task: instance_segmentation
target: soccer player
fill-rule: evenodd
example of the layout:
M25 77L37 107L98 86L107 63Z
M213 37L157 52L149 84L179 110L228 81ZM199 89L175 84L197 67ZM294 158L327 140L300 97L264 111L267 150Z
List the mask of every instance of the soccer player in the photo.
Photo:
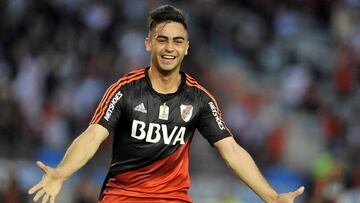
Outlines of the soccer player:
M234 141L233 137L224 122L218 105L214 97L192 77L180 70L181 63L184 57L188 52L189 45L187 27L184 16L181 11L174 7L166 5L157 8L150 13L149 32L145 40L146 50L151 54L150 66L133 71L122 77L108 88L96 110L88 127L69 147L63 159L56 168L51 168L38 161L37 166L44 171L43 179L29 190L29 194L36 193L33 201L37 201L42 197L42 202L54 202L65 180L82 167L95 153L102 142L108 137L109 133L113 133L113 147L112 162L101 192L99 203L158 203L162 202L173 203L192 203L188 192L190 185L188 169L189 161L189 148L195 129L198 129L207 141L216 148L224 160L239 177L244 182L265 202L278 203L292 203L297 196L303 193L303 187L293 192L278 194L267 182L261 174L250 155Z

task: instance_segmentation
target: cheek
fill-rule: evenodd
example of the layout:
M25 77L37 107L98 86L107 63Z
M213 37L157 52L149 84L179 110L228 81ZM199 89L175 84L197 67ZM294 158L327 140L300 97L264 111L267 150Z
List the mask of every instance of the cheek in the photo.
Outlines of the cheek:
M150 53L153 55L157 55L158 51L159 52L157 47L153 46L152 46L150 50Z
M187 53L187 48L186 47L182 47L180 52L182 55L186 55Z
M152 49L154 53L156 53L160 52L163 48L163 46L159 45L155 45L157 46L153 46Z

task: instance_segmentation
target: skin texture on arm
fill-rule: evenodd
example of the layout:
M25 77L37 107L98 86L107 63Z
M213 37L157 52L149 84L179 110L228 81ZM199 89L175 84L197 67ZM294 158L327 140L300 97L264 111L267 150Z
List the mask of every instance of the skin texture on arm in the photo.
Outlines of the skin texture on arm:
M42 178L39 183L38 183L29 190L29 194L36 193L33 199L36 203L42 196L43 198L42 203L46 203L49 199L51 203L55 203L55 199L62 187L64 181L67 179L84 165L91 159L98 149L101 143L108 137L109 133L105 128L100 125L96 124L92 124L79 136L75 139L67 150L65 154L63 159L56 168L52 168L46 165L39 161L37 163L38 167L44 172L44 176Z
M243 182L247 185L264 201L268 203L292 203L296 197L303 193L304 189L303 186L296 191L282 194L279 195L269 184L265 179L256 165L254 161L250 155L247 151L237 144L233 137L228 137L219 141L214 144L220 154L227 164Z
M107 138L109 133L105 128L98 124L92 124L78 137L76 138L68 149L63 159L60 163L56 168L63 176L65 180L66 179L88 162L89 159L92 158L95 153L98 149L101 143Z

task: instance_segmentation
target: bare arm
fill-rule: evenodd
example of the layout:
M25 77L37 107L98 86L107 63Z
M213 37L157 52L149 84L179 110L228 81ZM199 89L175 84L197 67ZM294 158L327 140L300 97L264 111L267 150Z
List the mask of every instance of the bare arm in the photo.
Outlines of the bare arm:
M66 152L63 159L60 163L56 168L61 175L66 179L88 162L90 158L91 159L98 149L101 143L107 138L109 133L105 128L100 125L96 124L92 124L79 136L75 139Z
M265 179L259 170L254 161L247 151L240 147L232 137L228 137L219 141L214 144L217 149L222 157L230 168L239 176L241 180L251 188L262 200L268 203L284 203L293 202L294 199L304 191L303 186L296 191L279 195L269 184Z
M48 166L39 161L37 163L38 167L44 172L44 175L40 182L38 183L29 190L29 194L36 193L33 199L36 203L42 196L43 198L42 203L46 203L49 199L51 203L55 203L55 199L62 187L64 181L67 179L89 161L93 156L98 149L101 143L107 138L109 133L105 128L100 125L96 124L92 124L79 136L75 139L66 152L63 159L55 169Z

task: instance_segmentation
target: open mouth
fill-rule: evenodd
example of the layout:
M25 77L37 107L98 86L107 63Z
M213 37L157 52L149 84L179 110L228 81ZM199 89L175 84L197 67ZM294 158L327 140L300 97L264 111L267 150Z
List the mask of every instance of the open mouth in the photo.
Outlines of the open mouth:
M173 60L177 57L170 55L161 55L161 58L167 60Z

